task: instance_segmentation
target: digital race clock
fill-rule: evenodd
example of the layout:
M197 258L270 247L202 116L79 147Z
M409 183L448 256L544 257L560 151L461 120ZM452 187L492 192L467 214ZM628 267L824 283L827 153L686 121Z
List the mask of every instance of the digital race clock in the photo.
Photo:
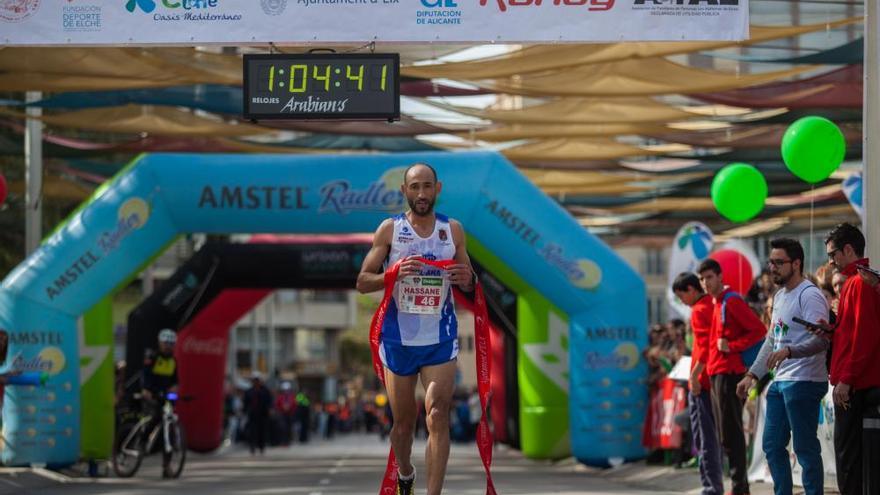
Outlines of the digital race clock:
M377 119L400 120L399 54L314 54L274 54L244 55L244 103L243 114L246 119L290 119Z

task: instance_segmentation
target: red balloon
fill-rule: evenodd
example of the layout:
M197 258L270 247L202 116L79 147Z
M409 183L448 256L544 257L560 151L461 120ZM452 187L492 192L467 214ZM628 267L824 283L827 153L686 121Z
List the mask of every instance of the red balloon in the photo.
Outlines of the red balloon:
M753 277L753 273L751 265L749 261L744 255L737 251L730 249L724 249L713 252L708 256L713 259L721 265L723 283L742 295L746 295L752 285Z
M5 177L0 173L0 206L6 201L8 191L7 184Z

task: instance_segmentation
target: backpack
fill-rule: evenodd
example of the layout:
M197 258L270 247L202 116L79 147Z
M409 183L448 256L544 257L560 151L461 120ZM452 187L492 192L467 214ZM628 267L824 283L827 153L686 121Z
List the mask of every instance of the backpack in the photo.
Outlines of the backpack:
M765 339L763 337L755 344L742 351L740 356L746 368L751 368L757 357ZM735 292L729 292L722 298L721 318L722 326L726 323L726 305L728 300L732 297L738 298L742 300L742 296Z

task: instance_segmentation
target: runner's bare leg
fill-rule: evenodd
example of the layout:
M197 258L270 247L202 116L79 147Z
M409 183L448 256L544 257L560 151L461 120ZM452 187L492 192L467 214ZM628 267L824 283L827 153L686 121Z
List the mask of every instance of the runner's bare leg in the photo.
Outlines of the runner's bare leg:
M443 486L450 449L450 411L454 390L455 376L457 367L456 360L440 365L423 367L420 371L421 380L426 392L425 405L427 426L429 433L426 451L427 483L427 495L440 495Z
M397 375L385 368L385 382L393 417L393 424L390 436L391 443L394 453L399 465L400 474L407 476L413 472L413 466L411 460L411 454L414 437L414 430L418 412L415 397L415 390L418 380L418 375L404 376Z

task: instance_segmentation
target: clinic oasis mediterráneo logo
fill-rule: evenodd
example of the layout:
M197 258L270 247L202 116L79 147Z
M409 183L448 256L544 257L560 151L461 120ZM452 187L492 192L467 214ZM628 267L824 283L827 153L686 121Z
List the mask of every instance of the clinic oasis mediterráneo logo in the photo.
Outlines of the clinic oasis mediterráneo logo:
M125 0L125 9L132 13L143 13L152 14L153 21L240 21L244 17L239 13L217 13L222 1L230 0Z
M123 240L146 224L150 216L150 206L143 198L133 197L122 203L118 209L116 222L111 229L103 231L97 238L96 245L83 253L45 288L46 294L50 301L59 296L105 257L115 251Z

